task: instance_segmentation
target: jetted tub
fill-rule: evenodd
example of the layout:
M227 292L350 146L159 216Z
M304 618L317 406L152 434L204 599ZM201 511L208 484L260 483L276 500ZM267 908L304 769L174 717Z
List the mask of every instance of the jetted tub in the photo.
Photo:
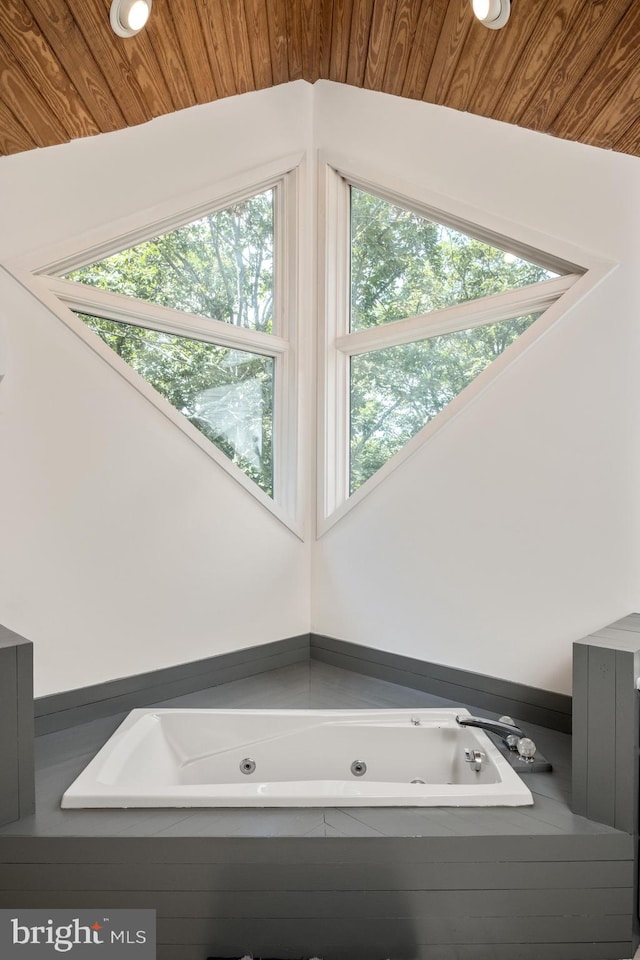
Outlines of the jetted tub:
M458 725L455 716L469 714L464 709L364 710L282 710L134 709L62 797L63 808L335 806L510 806L533 804L531 792L484 731Z

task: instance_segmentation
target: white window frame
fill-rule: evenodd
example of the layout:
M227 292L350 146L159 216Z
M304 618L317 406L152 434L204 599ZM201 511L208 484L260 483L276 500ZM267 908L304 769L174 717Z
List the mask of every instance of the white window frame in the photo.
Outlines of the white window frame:
M384 481L386 477L472 402L564 312L610 272L613 265L589 256L571 246L530 232L518 237L514 225L414 187L388 182L380 172L352 171L344 160L322 156L319 166L319 370L317 535L321 536ZM560 277L423 314L356 331L350 332L350 190L352 186L559 273ZM350 359L355 355L530 314L543 314L505 352L494 361L358 489L349 495L350 447Z
M300 286L298 279L300 196L300 156L285 158L220 185L214 197L207 191L168 204L161 217L143 212L110 230L74 242L72 250L49 250L40 253L35 264L17 263L11 271L64 323L140 393L298 537L303 540L304 530L298 461L298 394L299 390L298 325ZM93 263L269 190L274 189L274 310L272 334L237 327L225 322L150 303L64 278L64 274ZM274 363L273 432L273 498L267 494L148 383L86 326L76 312L199 340L272 358Z

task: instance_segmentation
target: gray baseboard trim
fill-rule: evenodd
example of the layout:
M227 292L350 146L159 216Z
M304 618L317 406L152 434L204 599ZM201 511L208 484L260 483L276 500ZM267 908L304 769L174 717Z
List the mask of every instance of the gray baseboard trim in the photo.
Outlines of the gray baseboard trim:
M297 636L200 660L40 698L35 701L35 733L39 735L59 730L249 676L312 659L488 710L511 715L518 719L567 733L571 733L571 697L488 676L428 662L316 634Z
M35 733L39 735L56 731L196 691L309 660L309 634L298 636L149 672L35 699Z
M441 697L474 705L480 708L512 716L517 719L571 734L572 722L572 697L517 683L392 653L312 633L310 640L310 657L342 668L421 690Z

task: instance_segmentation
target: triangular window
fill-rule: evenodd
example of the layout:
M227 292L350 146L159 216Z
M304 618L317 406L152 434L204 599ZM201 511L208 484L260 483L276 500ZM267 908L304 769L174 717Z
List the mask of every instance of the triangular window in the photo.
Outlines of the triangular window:
M351 187L351 305L350 330L357 331L412 316L421 315L447 307L557 277L558 273L504 250L381 198Z
M285 335L292 325L287 313L295 302L295 277L285 285L276 278L284 262L294 259L295 230L282 225L296 222L296 173L292 170L253 194L238 193L212 210L200 206L186 223L177 218L163 222L162 228L143 230L110 245L95 248L97 254L62 261L49 267L48 283L53 291L114 354L99 351L119 367L123 360L134 373L125 376L260 500L268 503L294 529L298 522L295 486L288 476L296 459L295 420L296 366L292 359L292 343Z
M521 334L530 344L536 335L526 332L578 279L583 269L505 232L475 226L468 213L449 214L410 198L322 166L324 242L316 249L294 168L274 178L271 172L215 204L204 202L179 215L107 240L81 256L60 260L42 269L50 290L81 320L95 349L250 492L299 534L301 527L297 439L307 414L299 409L298 378L306 363L296 356L296 341L310 342L309 320L316 297L300 284L312 274L304 240L318 255L319 296L318 316L325 335L324 370L318 385L320 399L318 528L321 533L399 464L463 403L461 393L483 390L492 369L501 369ZM306 305L304 336L296 334L295 312Z
M379 194L328 169L326 184L326 251L342 248L346 237L350 243L341 273L339 265L325 276L327 359L323 424L325 460L321 529L345 508L351 497L402 460L409 443L441 415L452 402L501 355L578 279L579 267L517 241L503 240L486 229L470 227L469 221L422 208L417 201L404 202L385 190Z
M274 190L270 190L199 218L192 222L66 274L67 279L139 299L143 301L206 317L247 329L268 333L272 331L274 289Z

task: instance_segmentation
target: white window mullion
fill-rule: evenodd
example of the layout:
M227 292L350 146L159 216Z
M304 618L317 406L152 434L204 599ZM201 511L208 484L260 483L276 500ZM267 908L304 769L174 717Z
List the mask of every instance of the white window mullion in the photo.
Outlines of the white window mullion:
M326 518L333 513L348 494L349 454L349 388L350 360L337 346L337 340L347 335L349 327L350 297L350 242L349 185L326 166L320 182L319 223L319 352L321 370L319 378L318 477L318 529L322 532Z
M285 345L275 358L273 427L274 501L286 511L295 522L298 534L302 529L298 461L300 439L298 408L300 401L298 352L299 272L300 257L298 248L300 233L300 173L295 169L286 175L276 189L274 200L274 296L273 335L269 336L269 341Z
M350 356L378 349L408 343L438 335L470 329L542 311L549 307L579 279L579 275L571 274L513 290L495 294L428 313L402 319L346 334L336 339L336 347Z
M119 322L131 324L179 336L183 336L266 355L285 352L288 343L279 337L216 320L135 299L127 296L77 282L48 277L44 279L51 292L73 310Z

